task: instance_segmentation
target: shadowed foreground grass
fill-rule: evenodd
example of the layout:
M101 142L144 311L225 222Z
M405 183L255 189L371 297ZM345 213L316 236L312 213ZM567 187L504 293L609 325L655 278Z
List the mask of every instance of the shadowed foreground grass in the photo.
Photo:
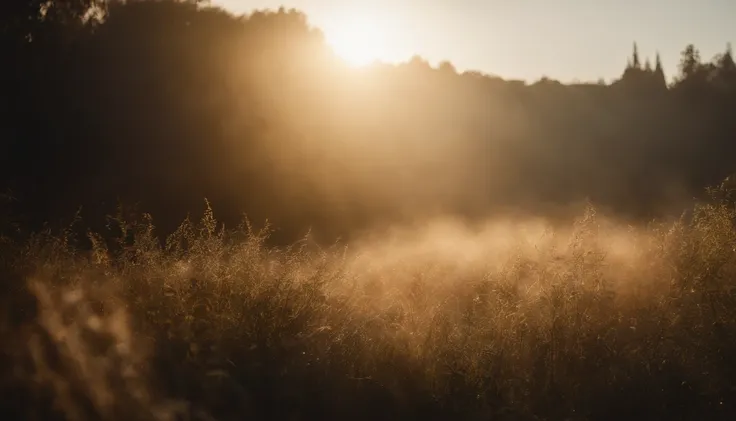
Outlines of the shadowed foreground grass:
M90 233L91 251L80 251L70 232L40 234L21 244L5 243L0 318L0 417L4 419L70 420L265 419L488 419L510 420L731 419L736 413L736 249L735 210L722 185L686 219L634 229L612 223L589 208L572 227L549 227L540 222L501 221L468 230L445 220L418 230L396 231L345 247L321 249L306 240L284 250L266 247L267 230L256 232L246 224L230 233L219 228L209 207L200 222L185 222L162 246L156 238L150 218L136 223L118 221L118 235L106 238Z

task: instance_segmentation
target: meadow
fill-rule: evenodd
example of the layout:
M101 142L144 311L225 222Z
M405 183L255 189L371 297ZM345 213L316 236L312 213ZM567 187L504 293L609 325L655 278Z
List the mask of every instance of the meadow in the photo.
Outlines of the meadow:
M736 295L733 291L736 262L735 208L726 182L679 219L633 227L605 217L589 205L570 226L555 226L542 220L498 220L472 226L448 219L376 233L360 241L323 247L307 238L286 248L267 245L269 227L256 229L246 220L234 230L221 226L207 203L201 220L186 220L165 242L159 241L150 215L135 221L112 217L109 233L78 236L79 229L40 232L22 241L5 240L0 331L2 354L2 419L74 420L397 419L490 419L509 420L728 419L736 413Z

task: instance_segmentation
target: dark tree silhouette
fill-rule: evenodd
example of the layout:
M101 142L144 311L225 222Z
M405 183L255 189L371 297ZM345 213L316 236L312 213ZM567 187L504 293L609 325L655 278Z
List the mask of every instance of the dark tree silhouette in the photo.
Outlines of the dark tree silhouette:
M701 61L699 50L695 48L693 44L689 44L682 53L679 69L681 74L680 80L682 81L695 79L702 75L705 69Z
M11 188L19 199L14 204L34 228L73 213L81 205L88 218L109 212L120 202L136 204L155 215L164 232L207 197L225 221L233 223L245 212L258 222L270 218L288 238L311 226L331 237L385 221L449 213L476 218L507 211L565 215L568 206L588 199L625 217L637 219L678 211L694 195L734 170L734 106L736 99L736 69L730 47L711 62L703 62L695 45L686 46L675 82L669 87L659 53L653 67L647 57L642 66L636 42L622 77L612 83L564 84L544 78L535 82L505 80L473 71L460 73L447 61L434 68L420 56L398 65L379 64L354 72L334 56L319 30L310 26L305 15L295 10L259 11L241 17L195 1L13 1L2 3L0 52L9 64L1 68L0 131L3 152L0 158L0 188Z

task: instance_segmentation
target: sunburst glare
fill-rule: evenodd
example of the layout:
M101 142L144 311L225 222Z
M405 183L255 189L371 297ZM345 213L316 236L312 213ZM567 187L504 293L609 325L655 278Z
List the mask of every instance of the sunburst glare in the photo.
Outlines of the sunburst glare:
M368 17L357 17L344 20L331 29L326 31L326 38L335 53L347 63L357 67L368 65L377 61L388 61L390 52L388 46L388 36L387 29L376 20Z

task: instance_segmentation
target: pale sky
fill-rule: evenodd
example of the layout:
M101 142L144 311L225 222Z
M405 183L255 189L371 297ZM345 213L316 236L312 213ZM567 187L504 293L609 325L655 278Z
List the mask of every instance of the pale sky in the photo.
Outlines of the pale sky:
M388 39L381 48L383 59L402 62L415 54L421 55L434 64L442 60L450 60L460 70L477 70L511 79L534 81L544 76L567 82L574 80L594 81L601 77L607 80L620 76L631 53L633 41L637 41L642 62L649 55L654 62L655 51L660 51L668 78L676 74L681 50L689 43L693 43L707 60L724 50L728 42L736 42L736 0L369 0L210 0L214 4L239 13L265 8L292 7L305 12L312 24L324 30L328 38L338 38L362 21L381 28Z

